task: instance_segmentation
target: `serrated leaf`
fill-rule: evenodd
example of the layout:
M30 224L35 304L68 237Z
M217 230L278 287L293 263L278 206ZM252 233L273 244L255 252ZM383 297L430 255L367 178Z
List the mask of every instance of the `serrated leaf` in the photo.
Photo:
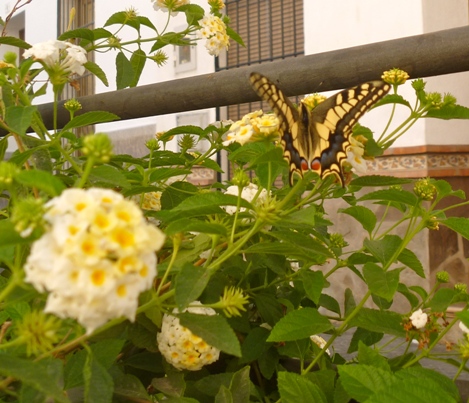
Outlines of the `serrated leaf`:
M114 395L122 398L123 397L129 399L129 401L139 399L143 401L150 401L149 393L148 395L145 387L142 383L138 377L131 374L123 374L114 380Z
M130 62L132 66L134 73L134 77L129 86L130 87L134 87L137 85L146 62L146 55L144 51L140 49L137 49L132 55L130 59Z
M370 175L365 176L361 176L352 180L349 186L356 186L365 187L372 186L370 187L383 186L390 186L406 184L411 182L410 179L391 177L392 176Z
M307 307L302 309L289 312L287 315L278 321L272 330L270 335L267 341L272 342L290 341L308 338L312 335L322 333L329 330L333 327L327 318L320 314L317 309Z
M402 243L402 239L396 235L387 235L380 240L376 240L364 239L364 245L371 254L383 264L388 264L393 257L396 251Z
M179 126L175 128L171 129L167 131L161 136L160 140L163 141L168 140L175 135L184 134L192 134L196 135L200 137L205 137L205 131L201 128L197 126L193 125L182 125L184 126Z
M102 185L106 187L115 187L128 188L130 187L130 183L120 170L111 166L105 165L100 165L92 169L89 178L89 182Z
M254 300L260 315L261 315L262 319L270 325L273 326L283 317L283 310L282 306L276 296L271 293L263 292L254 295Z
M188 25L195 25L200 19L204 17L204 9L198 5L194 4L188 4L177 8L178 11L181 11L185 13L186 19Z
M158 182L176 176L183 175L187 175L191 173L191 171L187 169L177 168L171 168L164 167L160 168L156 168L151 172L150 170L149 177L150 182Z
M340 306L337 300L331 296L325 293L322 293L319 301L319 305L331 311L340 315Z
M13 105L6 108L5 119L6 123L11 130L18 134L22 135L26 134L26 132L31 125L33 118L34 113L38 110L36 106L17 106Z
M419 276L425 279L425 275L422 263L420 261L414 253L410 250L406 248L401 253L398 258L398 261L404 264L412 270Z
M388 202L393 202L402 203L411 206L416 206L418 199L414 194L404 190L392 189L387 189L383 190L380 190L368 193L358 199L360 201L370 200L374 200Z
M319 304L319 300L323 289L326 283L323 273L320 271L313 271L308 268L301 270L299 278L303 283L304 289L308 298L312 300L316 305Z
M75 117L65 125L62 131L67 131L71 129L85 126L90 125L114 121L120 119L118 116L112 113L104 111L93 111L91 112L87 112L82 114Z
M181 219L171 222L165 230L166 235L172 235L177 233L186 232L200 232L208 234L218 235L225 236L227 232L226 231L226 227L220 224L214 223L209 223L195 219L181 218Z
M198 267L188 263L183 266L176 277L175 296L176 303L180 311L186 308L188 304L196 300L203 292L211 276L211 272L203 267Z
M184 200L190 197L198 192L198 188L192 184L186 182L180 181L172 184L162 193L161 200L161 204L163 209L171 210L178 205Z
M3 37L0 37L0 44L3 44L17 47L23 49L28 49L32 46L31 45L24 41L16 37L5 36L1 36Z
M108 372L99 361L96 360L92 354L88 354L85 362L83 374L84 382L84 398L87 403L111 403L112 399L114 383L112 378Z
M284 371L278 373L278 387L282 403L314 402L315 403L327 403L327 399L322 390L315 384L304 377L297 374Z
M56 380L48 373L47 369L43 363L16 357L4 353L0 355L0 374L4 376L9 376L19 380L33 388L58 402L62 402L66 403L70 401L64 394L62 390L57 384Z
M117 90L123 89L129 86L132 82L135 76L135 72L134 71L131 63L124 54L123 52L119 52L116 57L116 72L117 70L116 78L116 82Z
M208 315L197 315L186 312L177 315L179 318L182 325L190 329L193 333L201 338L210 345L217 348L225 353L233 355L237 357L241 357L241 349L237 338L232 328L230 327L225 318L217 315L210 316Z
M469 108L459 105L444 105L437 108L433 108L427 111L427 113L422 117L431 118L435 118L448 120L451 119L469 119Z
M370 291L375 295L383 298L388 301L392 300L398 287L400 270L391 270L385 271L379 266L373 263L369 262L363 266L363 274Z
M241 37L238 33L231 28L232 27L227 26L226 28L226 32L228 36L240 45L244 47L245 47L245 45Z
M250 397L251 392L251 388L250 375L249 376L250 369L248 365L234 373L230 385L230 390L232 395L233 403L243 403L248 402Z
M379 342L383 337L383 333L378 333L364 329L358 327L354 333L350 342L347 352L348 355L358 350L359 344L362 343L367 346L373 345Z
M69 39L75 39L75 38L88 40L86 41L91 42L95 41L94 40L94 34L92 30L87 28L77 28L79 29L70 30L65 32L60 35L58 39L62 41L65 41Z
M374 107L387 104L400 104L406 106L411 109L410 103L406 100L400 95L396 94L388 94L374 105Z
M166 376L162 378L156 378L152 379L151 385L158 390L162 392L166 395L172 397L183 397L186 386L183 373L171 372Z
M401 324L402 322L402 316L396 312L388 311L382 311L374 309L362 308L356 316L350 321L350 326L354 326L369 330L378 333L382 333L394 335L400 337L405 337L405 332Z
M15 180L25 186L29 187L33 187L44 192L52 197L58 196L65 189L65 185L55 176L48 172L40 170L30 170L28 171L24 170L19 173L15 176Z
M379 350L373 349L367 346L367 345L360 341L358 351L358 360L361 365L368 365L374 367L379 368L386 371L391 372L391 369L388 363L386 358L379 353Z
M109 84L107 77L105 73L101 68L100 66L95 63L91 61L87 61L84 65L85 68L95 76L108 88Z
M458 294L458 291L448 288L442 288L437 290L434 295L429 304L429 305L433 312L446 312L446 310L455 300Z
M376 216L371 210L363 206L357 206L353 206L348 208L339 210L339 212L349 215L356 219L363 227L367 232L371 234L371 233L375 227L377 221Z
M458 233L465 238L469 240L469 220L468 218L460 217L450 217L440 221L440 223L446 226L454 231Z
M367 365L340 365L338 368L341 384L349 396L360 402L368 401L367 399L388 386L396 382L395 377L392 373L379 368Z
M241 347L242 351L242 357L240 361L242 363L248 363L256 360L268 349L271 344L267 343L267 339L270 333L268 330L262 327L255 327L249 332L243 342Z

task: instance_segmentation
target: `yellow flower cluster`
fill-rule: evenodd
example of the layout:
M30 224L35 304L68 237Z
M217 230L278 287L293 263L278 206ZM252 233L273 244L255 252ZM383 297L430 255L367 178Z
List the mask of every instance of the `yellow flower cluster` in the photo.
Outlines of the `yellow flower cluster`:
M392 69L384 72L381 77L383 81L384 81L392 85L400 85L404 84L409 77L408 73L400 69L394 68Z
M327 99L327 97L323 95L315 93L316 94L310 94L305 96L301 101L301 102L309 107L309 108L314 109L317 105L321 103Z
M138 305L138 297L141 292L150 288L156 273L156 251L162 247L165 237L159 229L146 223L142 212L134 202L125 199L119 193L106 189L91 188L87 190L79 189L68 189L45 205L48 210L44 217L49 225L44 235L33 244L25 267L26 281L32 284L40 292L49 291L45 312L52 313L64 318L75 318L90 333L110 319L124 316L133 321Z
M279 121L275 114L264 114L262 110L258 110L245 115L242 119L232 124L226 135L226 141L222 144L227 145L236 142L243 144L250 142L268 139L271 137L277 138L279 127Z
M218 56L222 50L227 50L229 46L229 37L226 31L226 26L222 19L216 16L212 15L207 15L199 21L200 29L198 32L198 36L206 39L205 47L208 51L210 55Z
M201 338L195 335L188 329L181 325L178 318L165 314L162 323L161 332L157 334L158 347L161 353L169 363L179 370L187 369L193 371L199 370L204 366L212 363L218 360L220 352L218 349L209 345ZM208 308L202 307L189 307L186 311L193 313L205 315L215 315L216 313L213 309ZM192 305L201 305L200 301L195 301ZM178 313L177 308L172 312Z

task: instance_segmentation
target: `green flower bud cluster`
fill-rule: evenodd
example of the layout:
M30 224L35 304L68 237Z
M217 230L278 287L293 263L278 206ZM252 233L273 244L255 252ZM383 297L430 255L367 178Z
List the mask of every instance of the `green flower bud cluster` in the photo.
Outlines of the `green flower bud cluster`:
M96 163L108 163L112 155L112 144L109 138L106 134L102 133L98 133L90 135L84 137L83 142L83 146L81 150L84 155L88 157L93 158Z
M436 187L432 184L429 178L425 178L418 180L415 184L414 189L414 193L423 200L430 201L435 197L437 191Z

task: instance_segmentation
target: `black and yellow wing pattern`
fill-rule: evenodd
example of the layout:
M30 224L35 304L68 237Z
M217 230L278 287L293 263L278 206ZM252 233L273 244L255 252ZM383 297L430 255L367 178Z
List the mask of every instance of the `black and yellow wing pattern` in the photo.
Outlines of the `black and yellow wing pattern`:
M339 92L318 105L311 111L307 106L301 103L297 109L278 87L267 78L259 73L252 73L250 77L251 84L256 93L269 104L280 120L281 144L284 150L284 156L290 167L290 183L293 184L293 176L295 172L302 176L304 171L311 170L316 172L323 178L331 174L335 175L343 187L345 182L342 164L347 158L347 151L350 145L349 139L354 125L358 119L389 91L390 85L382 81L373 81Z

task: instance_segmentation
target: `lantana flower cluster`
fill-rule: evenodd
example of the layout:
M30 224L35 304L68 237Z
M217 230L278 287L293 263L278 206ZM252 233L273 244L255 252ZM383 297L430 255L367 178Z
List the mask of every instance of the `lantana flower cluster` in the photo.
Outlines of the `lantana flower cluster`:
M241 198L245 199L246 201L251 202L255 199L256 205L260 205L268 198L268 193L266 189L262 189L259 193L259 189L257 185L253 183L250 183L242 189L241 194ZM239 195L239 187L235 185L228 187L225 193L226 194L237 196ZM225 206L225 211L231 215L236 212L236 206ZM240 212L245 211L245 208L240 208Z
M222 143L226 146L234 142L237 142L242 145L246 143L261 140L269 139L270 137L277 138L279 129L279 120L275 114L265 114L261 109L247 114L240 120L232 124L226 135L226 140Z
M190 330L182 326L178 318L171 315L165 314L163 317L161 332L157 334L158 347L161 353L169 364L180 370L185 370L198 371L204 366L212 363L218 360L220 351L214 347L209 345L201 338L192 333ZM192 313L204 315L215 315L216 313L213 309L200 306L193 306L183 310ZM200 301L195 301L191 305L201 305ZM172 313L179 313L177 307Z
M179 12L175 11L173 11L182 6L190 3L190 0L152 0L152 2L154 2L153 6L156 11L160 10L160 9L165 12L170 12L170 16L174 16Z
M81 47L65 41L55 40L51 40L39 43L26 50L23 55L24 58L33 57L34 60L41 62L48 71L52 81L56 75L54 72L65 75L77 74L82 76L85 71L84 65L87 61L86 50Z
M49 291L45 311L63 318L74 318L90 333L110 319L124 316L133 321L138 307L138 297L141 292L150 288L156 273L156 251L162 247L165 237L159 229L147 223L144 218L142 212L134 202L125 199L119 193L106 189L91 188L87 190L79 189L68 189L44 205L48 210L44 217L48 224L45 234L33 244L25 267L26 281L32 284L40 292Z
M226 31L226 25L220 17L212 15L207 15L199 21L200 29L198 32L198 37L206 39L205 47L210 55L218 56L222 50L227 50L229 46L229 37Z

